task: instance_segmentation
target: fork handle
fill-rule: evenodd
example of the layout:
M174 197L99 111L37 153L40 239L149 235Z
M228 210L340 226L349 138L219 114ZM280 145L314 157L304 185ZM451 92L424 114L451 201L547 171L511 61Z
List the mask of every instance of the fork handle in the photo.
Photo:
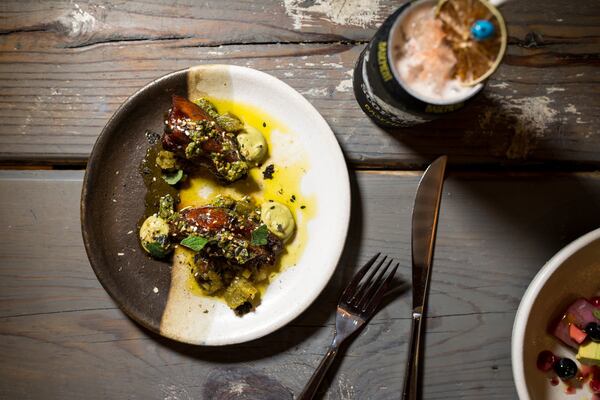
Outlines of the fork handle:
M338 346L332 344L324 357L299 396L296 400L311 400L316 393L326 373L332 364L333 361L338 352Z
M410 350L409 355L407 360L402 400L417 400L421 398L419 381L420 377L420 366L422 358L422 319L423 317L421 313L413 312L411 331Z

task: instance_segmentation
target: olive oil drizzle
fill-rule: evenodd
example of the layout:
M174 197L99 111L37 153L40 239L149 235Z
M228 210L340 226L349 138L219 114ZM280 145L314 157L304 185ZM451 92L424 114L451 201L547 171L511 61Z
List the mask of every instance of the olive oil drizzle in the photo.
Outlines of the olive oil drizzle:
M159 208L159 202L161 197L169 194L174 198L176 203L179 201L179 194L176 187L169 185L162 177L162 171L156 164L157 153L163 149L159 140L148 148L145 156L140 164L139 169L140 174L147 189L145 197L145 212L138 224L138 231L144 220L148 217L158 212Z

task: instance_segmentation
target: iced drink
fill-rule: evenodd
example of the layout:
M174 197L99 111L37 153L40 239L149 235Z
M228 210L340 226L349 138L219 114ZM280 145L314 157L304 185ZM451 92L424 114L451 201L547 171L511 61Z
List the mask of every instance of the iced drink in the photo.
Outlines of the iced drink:
M458 110L479 93L483 87L483 83L497 68L506 50L507 32L503 17L497 9L486 0L414 0L403 4L391 15L384 22L361 54L354 70L353 87L357 101L363 111L379 125L385 127L410 127L433 120L440 115Z
M393 65L396 69L402 83L409 89L425 98L432 99L448 99L465 96L472 90L454 76L457 60L454 52L446 40L446 34L443 29L442 21L436 17L435 8L436 3L424 3L416 6L407 12L398 28L392 35L393 57Z

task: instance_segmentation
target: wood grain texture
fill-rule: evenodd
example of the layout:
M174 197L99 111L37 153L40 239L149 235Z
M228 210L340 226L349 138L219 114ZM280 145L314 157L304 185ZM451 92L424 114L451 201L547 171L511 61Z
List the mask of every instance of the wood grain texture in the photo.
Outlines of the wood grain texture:
M0 233L0 350L4 356L0 366L0 398L60 399L87 398L209 399L214 397L244 399L286 399L299 391L323 354L332 335L334 306L340 289L358 266L379 250L401 260L400 279L409 280L410 215L419 173L360 172L352 176L353 194L352 227L340 265L330 284L309 310L286 327L262 339L240 345L221 348L206 348L178 344L149 333L126 318L102 289L87 262L80 235L78 205L82 173L70 171L0 171L0 218L5 228ZM578 236L600 225L600 175L594 174L450 175L444 190L432 282L426 349L425 399L515 399L510 364L510 337L514 314L526 286L543 263L561 247ZM400 390L409 326L409 292L398 291L389 297L389 302L350 347L328 382L323 399L396 399Z
M419 168L442 151L450 155L453 165L534 165L558 162L571 168L593 169L600 164L600 131L598 70L600 49L600 10L597 2L530 1L507 4L503 10L509 25L509 47L507 57L481 96L466 109L420 127L387 132L377 127L361 112L353 97L350 78L356 58L379 24L397 4L389 0L372 1L376 10L364 21L338 20L346 11L334 8L345 2L330 0L337 17L310 3L289 0L281 1L210 1L192 7L192 3L136 2L73 3L26 1L3 2L0 12L0 160L5 163L84 163L98 134L119 104L147 82L171 71L205 63L227 63L257 68L280 78L305 95L328 120L350 161L357 166Z

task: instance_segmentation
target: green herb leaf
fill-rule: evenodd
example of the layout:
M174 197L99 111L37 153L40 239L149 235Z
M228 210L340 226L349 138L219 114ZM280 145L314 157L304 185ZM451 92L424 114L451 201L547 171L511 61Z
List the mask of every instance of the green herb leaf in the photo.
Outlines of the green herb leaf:
M600 309L597 309L593 311L593 314L596 319L600 320Z
M215 118L219 115L216 109L212 103L206 99L204 98L200 98L196 100L193 102L197 105L213 118Z
M176 172L163 174L162 177L169 185L174 185L178 183L183 177L183 175L184 175L182 170L177 170Z
M252 238L251 243L254 245L265 245L267 244L268 230L267 226L263 224L264 225L261 225L252 232Z
M180 244L196 252L198 252L202 250L208 242L208 239L205 238L201 236L195 235L190 235L181 241Z
M215 119L220 126L227 132L235 132L240 131L244 127L240 120L232 114L225 114L221 115L218 115Z
M169 194L160 197L159 202L159 217L166 220L170 218L176 212L174 211L175 199Z
M163 246L156 242L154 242L146 244L146 248L151 256L155 258L163 258L168 254L165 250Z

